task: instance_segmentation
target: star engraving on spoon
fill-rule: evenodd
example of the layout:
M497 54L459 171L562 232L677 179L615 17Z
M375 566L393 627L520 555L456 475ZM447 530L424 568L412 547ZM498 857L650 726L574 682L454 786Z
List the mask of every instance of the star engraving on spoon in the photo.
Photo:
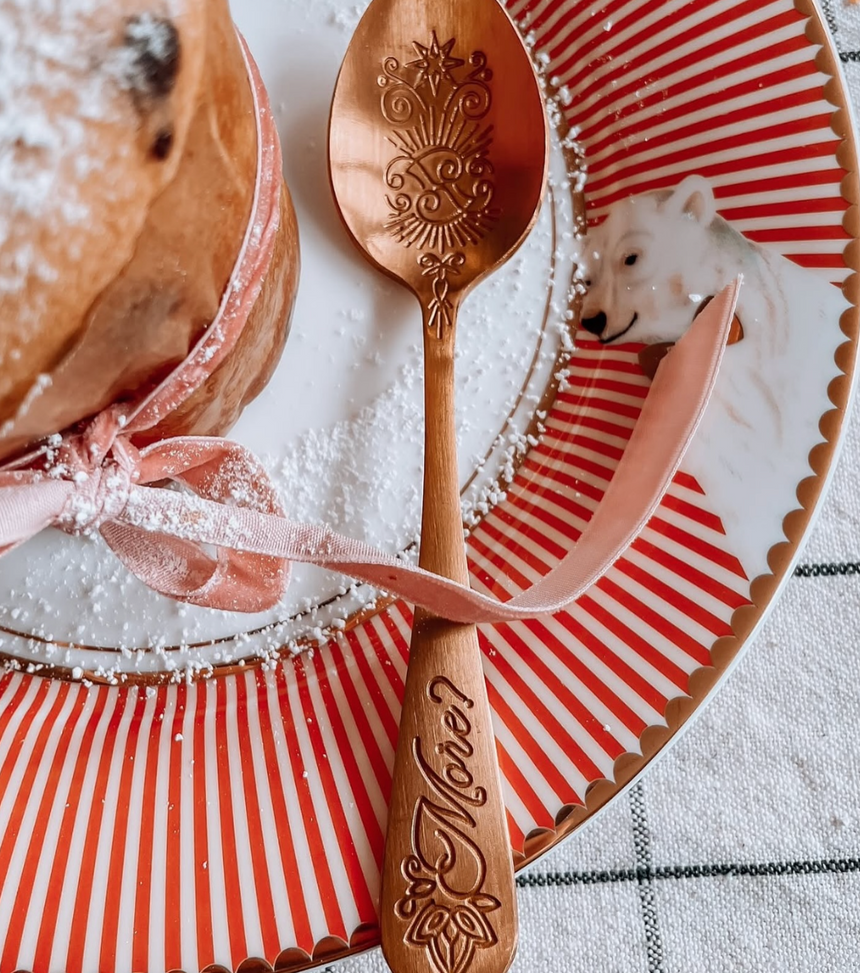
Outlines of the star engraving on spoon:
M432 42L428 47L416 42L412 42L419 59L409 62L407 66L417 68L421 73L415 85L418 90L425 84L429 84L434 98L438 95L439 86L443 79L454 83L454 79L451 75L451 71L466 64L463 60L450 56L456 42L453 38L443 45L439 44L435 30L432 35Z

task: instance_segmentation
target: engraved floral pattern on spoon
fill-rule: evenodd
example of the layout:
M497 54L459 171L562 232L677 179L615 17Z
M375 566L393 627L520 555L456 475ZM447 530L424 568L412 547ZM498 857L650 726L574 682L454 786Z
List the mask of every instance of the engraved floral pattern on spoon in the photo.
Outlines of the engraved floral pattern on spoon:
M432 277L434 296L429 311L429 326L441 338L452 322L447 296L451 276L459 272L466 259L461 250L480 241L500 216L494 202L493 168L489 155L493 140L493 126L486 123L493 101L489 85L493 76L484 53L475 50L468 61L454 56L456 38L441 44L435 31L428 45L412 42L417 58L403 65L396 57L386 57L378 83L382 90L381 111L392 127L389 139L396 152L385 171L386 198L391 212L385 226L402 245L425 252L418 258L426 276Z
M408 945L424 951L436 973L467 973L478 951L494 947L499 939L488 917L502 906L498 899L484 891L488 870L486 858L473 837L477 823L473 813L486 805L487 791L476 784L468 763L474 755L471 721L468 714L475 704L448 679L440 676L433 679L426 688L427 701L441 708L439 722L446 735L428 754L420 736L412 740L412 757L429 789L430 796L419 796L414 805L411 833L412 853L401 862L401 873L407 885L395 908L397 916L409 924L404 940Z

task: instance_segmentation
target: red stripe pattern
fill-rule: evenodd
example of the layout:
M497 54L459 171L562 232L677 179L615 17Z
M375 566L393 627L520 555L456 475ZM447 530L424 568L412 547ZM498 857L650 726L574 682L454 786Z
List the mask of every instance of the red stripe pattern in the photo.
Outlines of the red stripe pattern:
M775 244L786 256L839 282L848 274L842 254L850 238L841 223L848 204L839 191L843 173L834 160L839 141L830 126L831 107L821 98L824 78L814 65L814 50L804 35L805 16L783 0L665 2L661 0L597 2L562 0L515 0L508 5L549 59L546 73L577 96L565 115L582 146L588 167L587 196L589 221L598 221L613 203L632 194L673 187L685 176L697 172L713 182L721 213L754 242Z
M274 961L281 949L297 946L309 952L327 935L347 939L360 924L374 922L388 796L412 617L409 607L401 603L299 660L198 683L158 688L92 688L6 673L0 687L0 968L55 972L200 970L213 962L234 969L249 956ZM509 4L549 60L548 74L577 94L567 113L588 158L588 216L599 220L613 202L632 193L670 187L692 171L712 179L723 214L754 239L774 243L795 260L836 280L844 276L841 177L834 155L837 144L802 18L788 0L611 0L600 7L585 0L515 0ZM691 674L709 663L713 642L729 633L732 614L749 600L749 585L699 484L681 472L653 521L624 558L573 609L556 617L484 629L482 643L514 846L536 828L550 828L562 806L581 803L591 781L613 777L615 760L637 749L645 728L663 724L668 701L687 693ZM607 350L583 340L537 446L531 450L504 502L470 534L469 549L474 587L506 598L539 578L571 548L601 500L636 422L648 388L633 345Z
M0 909L8 899L2 967L89 973L97 969L194 970L216 962L233 968L250 955L274 960L281 949L295 944L309 951L324 936L348 937L360 924L374 921L387 806L412 614L400 603L321 649L276 667L189 685L115 689L53 684L20 674L5 676L0 699L0 807L7 825L0 848L4 873ZM737 562L723 549L720 524L695 482L681 473L654 522L629 553L575 609L551 619L488 628L481 634L513 839L517 845L536 827L551 827L561 806L581 802L590 781L612 776L615 759L636 747L644 728L661 722L668 700L685 693L691 672L708 662L708 646L727 632L732 612L746 602L749 586ZM505 502L476 528L469 540L474 586L508 596L544 574L573 544L600 501L638 417L647 389L633 345L607 351L582 341L566 386L547 419L547 433L529 455Z

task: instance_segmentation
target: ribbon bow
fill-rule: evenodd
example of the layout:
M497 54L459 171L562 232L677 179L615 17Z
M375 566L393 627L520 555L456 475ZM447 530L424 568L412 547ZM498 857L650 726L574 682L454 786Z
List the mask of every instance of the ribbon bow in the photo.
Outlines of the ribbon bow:
M711 397L734 314L739 280L714 299L661 365L620 464L595 515L566 559L523 594L503 603L323 527L295 523L286 518L274 486L259 461L242 446L220 439L186 437L166 440L139 451L132 444L117 408L107 410L83 433L41 451L39 464L0 473L0 555L52 525L73 534L99 530L110 548L132 573L157 592L192 604L241 612L259 612L275 606L289 582L290 561L311 563L352 576L455 622L499 622L556 613L574 601L606 572L645 527L668 489ZM183 488L182 492L157 486L166 480ZM216 547L212 557L202 545Z
M232 611L255 612L270 608L280 599L289 581L289 562L283 558L241 551L243 535L231 503L241 503L241 510L284 517L274 487L258 461L243 447L223 440L190 437L167 440L139 451L119 430L116 413L108 409L85 432L44 452L38 468L0 472L0 556L51 526L75 536L100 532L108 546L133 574L159 593L193 604ZM189 489L191 494L151 486L167 481ZM219 544L215 558L206 553L201 543Z

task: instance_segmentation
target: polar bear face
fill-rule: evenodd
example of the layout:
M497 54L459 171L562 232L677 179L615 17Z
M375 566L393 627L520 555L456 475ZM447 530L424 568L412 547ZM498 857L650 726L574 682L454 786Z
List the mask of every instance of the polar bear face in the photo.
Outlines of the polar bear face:
M728 276L720 253L721 221L715 221L716 205L712 188L704 178L691 175L673 193L651 193L625 199L613 206L606 219L585 238L582 252L583 276L587 288L582 310L582 326L606 345L622 340L641 342L675 342L687 331L705 299L718 291Z

